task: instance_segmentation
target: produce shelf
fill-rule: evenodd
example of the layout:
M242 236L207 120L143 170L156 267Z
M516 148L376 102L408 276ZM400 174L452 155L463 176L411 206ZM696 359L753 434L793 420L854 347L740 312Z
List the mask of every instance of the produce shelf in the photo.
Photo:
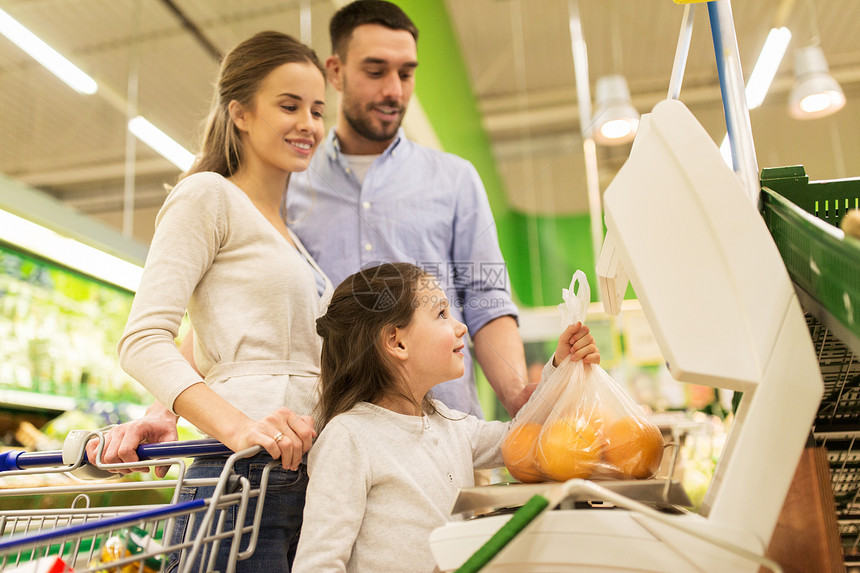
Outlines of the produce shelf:
M802 165L763 169L761 177L761 212L784 261L804 311L824 383L824 392L812 430L816 445L826 446L836 513L846 566L860 566L860 241L845 236L838 226L847 210L860 208L860 178L810 182Z
M860 362L857 355L849 348L812 314L807 312L806 317L815 351L818 356L825 389L813 428L813 434L816 445L826 447L837 520L846 564L860 564Z
M838 225L847 210L860 208L860 179L850 179L810 182L802 166L763 169L761 177L762 214L786 265L788 271L797 288L800 300L805 310L814 314L856 352L860 353L860 241L844 236Z

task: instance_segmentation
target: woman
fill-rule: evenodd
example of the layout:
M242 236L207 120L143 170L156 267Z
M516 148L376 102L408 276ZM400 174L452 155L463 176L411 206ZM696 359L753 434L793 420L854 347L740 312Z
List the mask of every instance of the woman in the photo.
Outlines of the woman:
M170 193L156 219L156 229L143 274L119 348L120 365L171 411L236 451L259 445L266 451L237 465L235 470L257 484L263 465L278 458L282 466L270 477L265 518L257 548L252 557L239 563L239 571L288 570L297 544L307 479L302 459L315 435L309 415L319 371L320 343L313 326L330 297L332 285L286 225L281 213L290 173L304 170L324 135L323 121L325 82L323 69L313 50L285 34L264 31L237 45L223 60L199 158ZM183 358L174 341L186 309L195 332L194 355L197 371ZM197 460L187 472L188 479L219 476L226 458ZM213 488L191 490L185 497L209 497ZM221 552L226 556L230 544L222 541Z

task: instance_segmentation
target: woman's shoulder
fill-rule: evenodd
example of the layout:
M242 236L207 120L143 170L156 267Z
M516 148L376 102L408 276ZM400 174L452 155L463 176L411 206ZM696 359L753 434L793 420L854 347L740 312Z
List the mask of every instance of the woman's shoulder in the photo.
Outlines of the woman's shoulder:
M167 219L178 219L182 221L181 226L191 227L216 225L220 229L225 224L236 203L232 198L235 194L234 189L242 193L238 188L220 174L212 172L198 172L183 178L171 189L162 206L156 219L156 226L162 226Z
M199 210L201 215L208 213L217 213L219 217L237 212L247 216L245 212L250 204L244 192L233 183L218 173L205 171L194 173L180 180L170 192L165 202L165 207L177 207L182 204L184 210Z
M170 190L165 203L169 203L193 201L209 200L215 196L222 195L230 183L224 177L219 174L212 172L199 172L187 176L178 181Z
M173 187L170 194L181 194L210 193L214 190L220 191L226 189L231 185L228 180L218 173L205 171L194 173L183 178Z
M190 181L213 182L226 182L227 180L224 176L218 173L210 171L199 171L186 176L180 182Z

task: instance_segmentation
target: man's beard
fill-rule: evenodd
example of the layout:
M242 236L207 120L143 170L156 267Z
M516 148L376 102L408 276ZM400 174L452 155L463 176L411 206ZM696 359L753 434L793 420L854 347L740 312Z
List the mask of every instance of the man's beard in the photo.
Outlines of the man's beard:
M371 141L378 142L384 142L393 139L401 125L405 107L393 101L384 101L379 103L369 104L366 108L366 113L362 113L358 105L353 105L349 98L344 97L343 113L347 122L354 131L363 137ZM397 121L389 123L380 127L376 127L369 115L376 106L384 106L398 109L399 115ZM346 83L344 80L344 93L346 93ZM354 108L357 112L353 113Z

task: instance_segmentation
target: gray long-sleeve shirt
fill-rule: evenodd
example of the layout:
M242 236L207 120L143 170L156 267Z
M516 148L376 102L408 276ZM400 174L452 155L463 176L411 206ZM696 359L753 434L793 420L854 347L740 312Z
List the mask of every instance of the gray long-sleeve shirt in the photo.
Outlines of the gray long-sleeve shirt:
M460 488L474 486L474 469L502 466L500 444L510 424L497 421L488 422L451 410L436 400L439 413L423 417L403 415L366 402L360 403L348 412L337 416L324 428L309 454L310 482L294 573L339 571L410 572L432 571L435 566L428 539L431 531L452 519L450 512Z
M333 288L328 280L322 298L318 293L314 270L321 272L295 236L298 251L270 224L241 189L216 173L204 172L185 177L171 192L160 211L144 271L119 348L121 366L171 410L176 396L202 379L182 357L174 341L186 308L195 333L194 359L207 384L250 417L257 420L282 405L300 414L310 414L318 376L321 341L315 330L315 321L324 311Z

